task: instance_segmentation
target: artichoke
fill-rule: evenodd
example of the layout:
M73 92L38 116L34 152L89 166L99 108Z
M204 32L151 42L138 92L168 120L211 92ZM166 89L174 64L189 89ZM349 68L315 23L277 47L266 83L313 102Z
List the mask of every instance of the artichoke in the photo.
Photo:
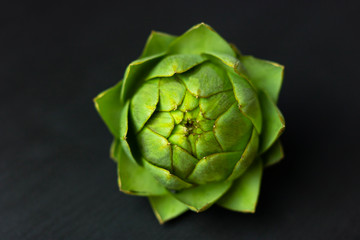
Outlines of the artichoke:
M141 196L147 196L156 216L161 223L176 217L190 209L196 212L204 211L214 204L231 210L243 212L254 212L257 202L263 168L279 161L283 156L281 144L278 139L284 129L284 119L276 105L283 76L283 66L275 63L243 55L232 45L227 42L206 24L201 23L195 26L179 37L159 32L152 32L140 57L128 66L123 79L113 87L99 94L94 100L96 109L114 137L111 149L111 157L117 162L118 180L121 192Z

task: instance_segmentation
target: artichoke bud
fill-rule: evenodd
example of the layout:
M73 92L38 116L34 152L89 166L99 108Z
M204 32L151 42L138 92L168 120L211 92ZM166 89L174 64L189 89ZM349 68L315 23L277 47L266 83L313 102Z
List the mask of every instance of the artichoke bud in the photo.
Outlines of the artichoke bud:
M181 214L189 209L197 212L205 210L215 203L234 211L254 212L258 197L263 167L271 165L279 161L283 156L281 144L278 139L284 129L284 120L276 104L283 77L283 66L250 56L242 55L206 24L198 24L179 37L157 32L151 34L140 58L129 65L125 73L124 79L115 86L98 95L95 99L95 106L114 137L114 141L111 147L111 156L118 164L118 173L120 190L127 193L149 197L153 210L161 223Z

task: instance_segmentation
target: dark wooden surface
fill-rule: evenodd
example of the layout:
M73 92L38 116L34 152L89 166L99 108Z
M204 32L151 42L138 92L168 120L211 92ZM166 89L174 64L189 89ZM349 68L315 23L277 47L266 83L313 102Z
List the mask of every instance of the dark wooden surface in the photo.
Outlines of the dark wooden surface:
M9 3L1 7L0 64L1 97L0 106L0 239L220 239L360 239L359 146L359 58L358 17L359 7L356 1L341 3L319 1L305 4L270 1L243 3L239 1L211 3L185 2L143 3L139 2L95 5L86 1L70 4L50 2L38 5L29 1L25 3ZM91 100L95 95L120 80L127 64L139 55L151 29L177 34L202 21L211 25L226 39L237 44L243 53L279 62L287 67L279 104L287 122L287 128L283 138L286 156L282 163L265 170L257 213L252 215L235 213L215 206L200 215L190 212L163 226L158 224L146 199L126 195L118 191L115 164L107 157L111 137L95 111Z

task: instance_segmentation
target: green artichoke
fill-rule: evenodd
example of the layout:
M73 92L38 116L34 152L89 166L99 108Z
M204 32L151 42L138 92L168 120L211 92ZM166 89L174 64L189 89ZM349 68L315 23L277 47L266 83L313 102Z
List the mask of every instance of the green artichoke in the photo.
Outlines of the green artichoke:
M243 212L254 212L257 202L263 168L279 161L283 156L282 148L278 139L284 129L284 120L276 104L282 81L284 67L278 64L243 55L232 45L228 43L209 26L203 23L195 26L179 37L157 32L152 32L140 57L127 67L123 80L111 88L99 94L94 100L96 108L114 137L111 149L111 157L117 162L119 189L126 193L141 196L147 196L156 216L161 223L176 217L190 209L196 212L204 211L215 203L227 209Z

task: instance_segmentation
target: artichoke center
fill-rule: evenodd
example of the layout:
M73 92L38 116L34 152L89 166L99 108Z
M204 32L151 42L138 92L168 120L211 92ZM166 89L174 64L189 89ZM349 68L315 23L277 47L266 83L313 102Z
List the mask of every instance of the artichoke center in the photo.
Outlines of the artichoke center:
M197 121L196 121L192 119L187 119L184 124L184 126L186 129L186 134L184 135L188 136L192 134L196 134L195 131L199 126L198 127Z

